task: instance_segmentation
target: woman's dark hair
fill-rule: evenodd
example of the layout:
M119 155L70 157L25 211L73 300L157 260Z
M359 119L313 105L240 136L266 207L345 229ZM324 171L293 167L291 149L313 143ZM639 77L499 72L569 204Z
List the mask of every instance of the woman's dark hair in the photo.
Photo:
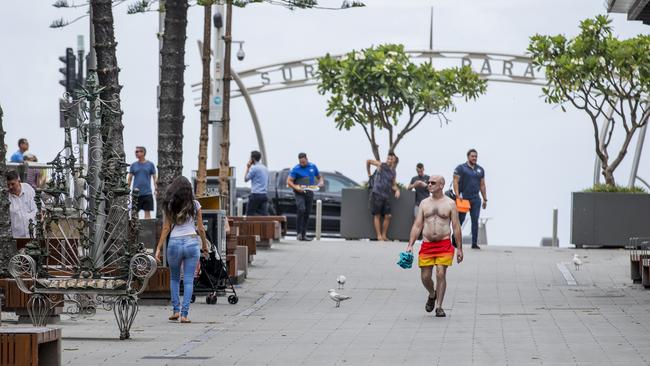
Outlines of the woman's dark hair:
M196 214L194 200L194 196L191 184L188 179L182 176L179 176L173 180L166 190L163 198L162 207L164 215L169 219L171 224L182 224L188 221L189 218L195 218Z

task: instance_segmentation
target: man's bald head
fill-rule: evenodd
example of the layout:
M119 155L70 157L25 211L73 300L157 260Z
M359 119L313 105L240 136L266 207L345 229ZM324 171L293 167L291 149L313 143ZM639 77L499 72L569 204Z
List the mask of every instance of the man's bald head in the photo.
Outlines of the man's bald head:
M433 193L437 191L442 192L443 189L445 185L445 180L443 176L439 175L431 175L429 179L428 184L428 188L431 193Z

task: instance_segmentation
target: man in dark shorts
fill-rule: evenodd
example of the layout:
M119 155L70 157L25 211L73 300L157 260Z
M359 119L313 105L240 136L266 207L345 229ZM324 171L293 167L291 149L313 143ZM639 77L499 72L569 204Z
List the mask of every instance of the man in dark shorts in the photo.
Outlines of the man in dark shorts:
M153 193L151 185L151 179L153 178L156 193L157 191L157 180L156 169L153 163L145 159L146 153L146 148L142 146L136 146L135 153L137 160L133 163L130 166L128 177L128 184L130 188L133 180L133 189L139 189L139 194L137 204L137 211L144 210L144 215L145 219L150 219L154 206Z
M467 162L463 164L458 165L454 171L454 175L453 186L456 196L470 201L471 232L472 234L472 249L481 249L477 244L480 208L486 209L487 205L487 201L485 179L485 172L483 168L477 164L477 151L471 148L467 153ZM467 213L459 213L459 219L462 226ZM483 200L479 197L479 191L482 196Z
M371 213L374 217L373 222L377 240L384 241L388 241L387 233L392 215L391 214L390 197L392 192L397 200L400 196L400 191L396 183L396 169L399 159L393 152L389 152L386 162L381 162L377 160L368 159L366 165L368 176L371 177L370 168L371 165L377 167L371 194L370 199ZM383 225L380 219L383 217Z
M324 182L316 165L309 162L306 153L302 152L298 155L299 163L292 168L287 179L287 186L293 189L295 198L297 214L296 217L296 230L297 240L302 241L312 241L306 235L307 226L313 203L313 190L323 186Z
M435 317L446 317L442 304L446 290L446 272L448 267L452 265L454 257L454 248L450 240L452 233L450 224L453 228L453 234L456 239L457 243L461 244L462 238L456 205L454 201L443 194L445 182L443 176L431 176L428 182L428 188L431 193L430 197L423 200L411 230L409 242L405 251L412 252L414 244L421 233L423 238L418 257L418 263L421 270L421 280L428 293L425 309L428 313L435 309ZM458 263L462 262L463 258L462 244L457 249L456 258ZM432 278L434 265L436 269L436 286Z
M408 190L415 190L415 201L414 216L417 216L418 209L420 204L422 200L429 197L430 193L428 189L427 183L429 179L428 175L424 174L424 167L422 163L418 163L416 166L417 175L412 178L408 187Z

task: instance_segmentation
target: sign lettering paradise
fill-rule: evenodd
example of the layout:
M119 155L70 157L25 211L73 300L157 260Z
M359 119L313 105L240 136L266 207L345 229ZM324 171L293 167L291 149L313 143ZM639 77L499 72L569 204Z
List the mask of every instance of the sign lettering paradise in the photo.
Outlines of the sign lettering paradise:
M427 61L431 60L437 69L451 67L468 66L488 81L542 86L547 84L544 73L535 68L530 58L522 55L459 51L436 51L425 50L421 51L406 51L413 60ZM317 57L264 66L238 72L239 77L244 83L249 95L300 87L313 86L317 84ZM223 101L220 88L213 94L210 105L210 121L220 120ZM236 90L231 96L234 98L243 96L241 90ZM200 82L192 85L195 92L200 92ZM195 98L195 105L200 105L200 98Z
M458 66L470 66L473 70L489 80L544 85L544 76L538 76L534 66L530 60L524 57L499 58L481 54L477 55L466 55L462 57L452 57L446 58L456 61L460 61ZM267 86L271 85L284 84L288 86L292 84L313 84L316 80L316 65L314 60L304 61L305 62L283 64L264 71L256 70L256 72L245 75L248 80L252 79L252 85L247 85L248 89L254 92ZM257 74L257 80L250 77ZM434 56L436 60L445 58Z

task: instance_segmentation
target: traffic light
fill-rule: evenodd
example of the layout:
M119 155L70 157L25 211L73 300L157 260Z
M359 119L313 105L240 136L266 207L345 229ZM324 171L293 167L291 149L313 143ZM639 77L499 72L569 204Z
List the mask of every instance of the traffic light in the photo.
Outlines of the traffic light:
M59 60L65 64L65 67L59 69L59 73L63 74L63 79L58 82L64 87L68 93L72 93L76 86L76 57L72 48L66 48L66 52L65 56L59 57Z

